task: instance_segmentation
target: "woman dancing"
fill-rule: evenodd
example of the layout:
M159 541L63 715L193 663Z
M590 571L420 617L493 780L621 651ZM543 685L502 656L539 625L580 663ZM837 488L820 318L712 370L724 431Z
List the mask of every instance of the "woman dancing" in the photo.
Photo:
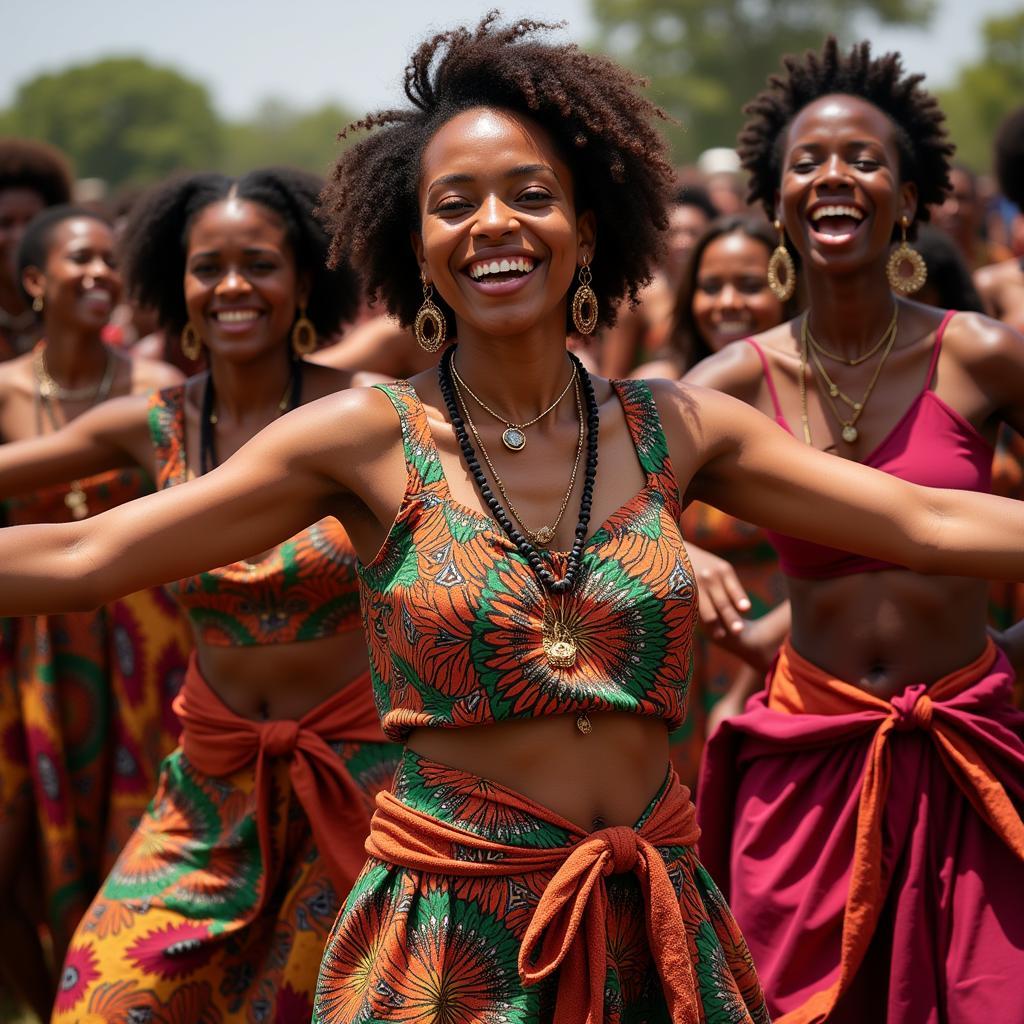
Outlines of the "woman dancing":
M701 795L702 854L729 896L762 976L771 1010L787 1022L867 1020L905 1024L1010 1019L1020 1011L1020 978L1024 965L1024 922L1018 898L1024 849L1024 716L1011 708L1012 664L1022 659L1020 626L1001 634L1001 652L986 635L987 585L949 566L925 575L904 558L849 554L852 544L810 544L776 528L773 538L790 588L792 627L766 690L714 735L707 750ZM874 59L865 43L843 55L832 40L822 53L787 59L785 69L751 105L739 149L758 199L799 255L809 306L807 314L701 363L686 380L724 390L772 416L806 448L829 451L827 475L859 462L920 485L984 492L990 490L993 447L999 422L1024 427L1024 341L1014 331L976 314L946 313L903 297L921 284L920 259L907 245L914 225L944 193L950 152L939 107L893 54ZM776 286L784 293L793 282L793 266L782 247L772 261Z
M71 934L149 800L161 760L176 745L178 729L169 706L182 677L189 646L187 627L161 588L114 601L93 612L5 620L0 673L0 940L12 955L3 972L37 1011L52 1003L53 982L38 940L42 928L59 963ZM53 431L111 397L143 392L181 379L171 367L148 360L132 364L103 345L100 335L121 292L121 278L114 261L112 228L103 217L87 209L60 205L38 215L21 238L18 270L43 335L32 351L0 364L0 434L8 451L21 439L52 436ZM148 492L150 484L138 470L96 474L91 469L70 479L40 481L23 489L5 512L10 523L73 522Z
M343 521L359 555L363 618L377 703L387 735L407 741L393 794L379 794L364 867L328 945L317 992L317 1019L512 1021L618 1019L765 1021L764 997L731 914L696 855L695 811L668 763L668 734L684 714L695 588L678 525L681 487L743 519L937 573L1024 576L1024 512L1012 501L964 492L933 492L802 446L744 404L709 390L594 379L565 352L568 325L585 331L612 318L614 304L642 284L656 251L671 176L650 105L626 70L570 46L544 44L531 21L500 27L490 16L476 29L441 34L418 49L406 79L412 108L366 119L379 130L343 155L326 196L337 257L364 269L366 287L430 346L457 332L438 369L398 385L343 391L283 416L213 472L87 523L0 531L0 613L90 603L111 592L247 556L331 512Z
M358 872L374 794L390 783L398 749L383 742L374 710L358 622L358 593L352 548L334 518L324 518L279 546L263 545L231 564L178 581L171 590L194 628L196 653L176 708L184 727L181 746L164 764L156 797L71 943L56 1001L55 1020L124 1020L130 1013L164 1014L175 1020L309 1020L319 955L341 899ZM347 386L348 376L303 360L356 306L351 274L325 269L327 238L311 212L320 182L299 172L267 169L235 179L203 174L160 187L143 201L124 232L126 267L134 297L159 311L162 326L182 334L193 356L205 348L211 371L159 393L109 403L44 439L0 448L0 490L6 494L108 466L142 466L166 489L211 469L283 412Z

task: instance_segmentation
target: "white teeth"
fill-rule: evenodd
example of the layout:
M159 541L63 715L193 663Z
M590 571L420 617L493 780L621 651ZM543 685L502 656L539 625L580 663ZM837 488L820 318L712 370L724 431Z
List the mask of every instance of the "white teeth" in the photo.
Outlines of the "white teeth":
M840 205L833 205L816 208L812 214L812 221L816 222L825 217L835 217L842 216L849 217L857 221L863 220L864 214L859 210L852 206Z
M499 260L483 261L470 265L469 274L475 281L487 275L515 271L526 274L534 269L534 261L528 257L516 257L514 258L503 258Z
M216 318L219 322L228 323L233 323L248 322L257 319L260 314L256 311L252 310L225 310L217 313Z

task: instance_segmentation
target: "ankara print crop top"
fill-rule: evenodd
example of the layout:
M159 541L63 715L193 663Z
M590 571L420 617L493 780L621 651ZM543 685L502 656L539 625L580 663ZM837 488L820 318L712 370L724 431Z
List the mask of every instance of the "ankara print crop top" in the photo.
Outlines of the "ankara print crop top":
M251 646L311 641L337 635L359 626L358 587L355 552L342 526L331 516L314 524L254 561L241 561L170 584L168 588L188 616L199 640L213 646ZM154 393L149 402L149 425L156 455L157 486L162 489L188 480L184 441L184 384Z
M545 605L537 577L496 521L452 499L422 403L408 382L376 386L390 398L400 418L407 469L407 487L394 524L373 562L359 568L363 621L369 648L371 678L384 733L399 742L415 727L451 728L517 719L613 710L664 719L671 729L682 723L692 666L692 631L698 595L679 524L680 500L656 406L647 384L637 381L614 382L646 480L644 487L603 522L585 544L577 582L561 609L579 650L573 667L551 666L541 644ZM565 573L566 552L552 552L547 555L557 576Z

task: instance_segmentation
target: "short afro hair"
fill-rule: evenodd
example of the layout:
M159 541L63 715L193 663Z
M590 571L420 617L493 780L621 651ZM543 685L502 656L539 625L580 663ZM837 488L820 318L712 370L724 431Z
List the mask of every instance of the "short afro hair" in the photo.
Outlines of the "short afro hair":
M46 206L52 206L69 203L72 196L73 175L70 165L61 152L54 147L39 141L15 137L1 137L0 142L0 191L18 188L28 189L36 192L42 197Z
M34 217L28 224L20 241L17 256L18 282L22 281L25 270L32 267L44 270L55 229L61 224L69 220L82 218L95 220L103 224L113 231L112 222L105 214L92 207L68 204L59 204L46 209ZM24 297L30 302L31 298L21 285Z
M997 132L994 145L995 170L1000 189L1003 195L1024 212L1024 107L1020 107L1005 118Z
M281 219L300 274L308 275L310 290L307 314L321 338L327 338L355 314L358 307L358 286L356 277L343 260L327 268L328 237L314 210L322 181L314 175L292 168L265 168L234 178L217 173L204 173L173 179L154 188L133 205L123 230L121 252L128 293L138 303L156 310L161 325L173 331L182 331L188 320L183 288L189 229L199 211L232 195L265 207Z
M419 270L408 236L420 227L418 187L422 151L437 130L458 113L477 106L499 109L532 119L549 133L572 171L577 210L592 210L598 224L599 252L591 267L601 325L614 323L616 304L625 296L635 303L638 289L650 279L651 267L663 243L673 176L665 157L665 143L651 121L666 116L637 90L644 82L611 60L588 54L571 44L555 45L538 41L535 37L558 26L527 20L499 26L497 12L490 12L473 30L463 27L440 33L419 45L405 71L405 94L413 106L374 113L344 129L342 137L357 129L378 129L341 155L321 199L332 237L331 257L335 262L347 259L363 273L368 294L381 297L389 311L408 327L423 301ZM454 317L442 300L435 299L445 312L450 337L455 335ZM567 331L573 328L567 309Z
M829 94L847 94L863 98L884 112L895 124L902 180L915 182L918 192L917 220L928 220L930 205L942 202L949 187L950 158L955 150L946 136L945 118L934 97L920 87L923 74L905 75L900 54L892 53L873 59L869 42L858 42L846 55L840 53L836 38L829 36L820 54L810 50L801 57L788 56L783 59L784 74L770 76L768 86L743 109L749 117L739 134L737 150L743 167L750 173L749 202L761 201L770 218L774 216L775 193L779 186L786 129L802 108Z

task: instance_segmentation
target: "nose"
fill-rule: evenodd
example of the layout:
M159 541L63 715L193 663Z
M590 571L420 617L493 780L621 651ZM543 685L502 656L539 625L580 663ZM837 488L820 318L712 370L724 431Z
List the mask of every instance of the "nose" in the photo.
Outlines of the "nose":
M716 295L715 300L715 305L720 309L736 309L742 305L740 290L731 282L726 282Z
M497 195L491 194L482 203L472 229L472 235L479 237L498 237L508 234L519 228L518 221L513 212Z
M250 285L246 277L235 268L231 267L227 269L214 288L214 294L219 295L236 295L250 290Z
M829 186L844 185L850 185L849 167L839 153L833 153L822 166L823 179Z

